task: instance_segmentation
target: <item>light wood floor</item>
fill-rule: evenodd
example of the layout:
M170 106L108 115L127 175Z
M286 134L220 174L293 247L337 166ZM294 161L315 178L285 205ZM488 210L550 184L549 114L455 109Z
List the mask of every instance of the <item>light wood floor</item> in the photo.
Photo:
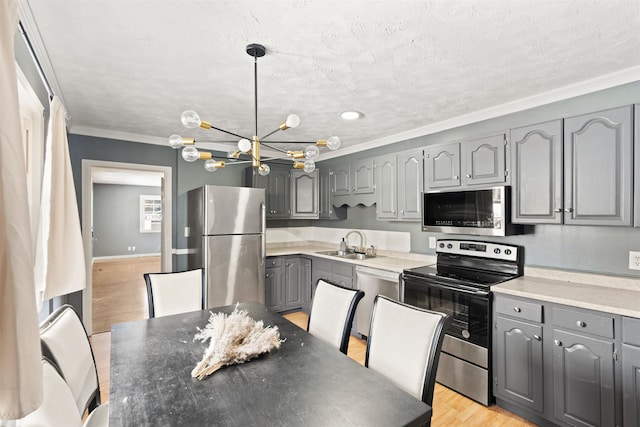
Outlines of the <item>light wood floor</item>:
M530 427L535 425L496 406L486 407L436 383L433 404L433 416L431 426L436 427L454 427L458 426L485 427ZM110 341L110 332L92 335L91 340L97 364L102 400L104 402L108 401L109 381ZM352 336L349 343L348 356L364 366L366 351L366 342ZM300 327L306 330L307 320L307 315L303 312L296 312L283 316Z
M115 259L95 260L93 264L92 275L92 311L93 333L111 331L111 324L144 319L148 317L147 293L143 273L161 272L161 256L142 256L136 257Z

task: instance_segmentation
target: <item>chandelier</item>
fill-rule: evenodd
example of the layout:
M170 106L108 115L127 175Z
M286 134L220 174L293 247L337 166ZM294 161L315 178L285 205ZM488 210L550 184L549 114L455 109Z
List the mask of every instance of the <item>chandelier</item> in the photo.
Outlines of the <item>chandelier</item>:
M264 176L269 174L270 168L265 162L275 160L289 159L293 161L293 168L302 169L308 173L315 171L314 159L319 155L319 147L326 147L332 150L338 149L342 143L336 135L324 140L310 141L272 141L268 144L263 141L280 131L284 131L290 128L296 128L300 123L299 117L294 114L288 115L285 121L280 124L278 128L261 137L258 136L258 128L257 69L257 59L265 55L267 49L261 44L249 44L246 48L246 52L254 58L254 105L255 133L251 138L234 133L214 126L209 122L202 120L196 112L191 110L184 111L181 116L182 124L189 129L202 128L208 130L216 130L237 138L237 149L227 154L226 159L235 162L232 164L249 163L257 169L259 174ZM182 148L182 156L185 161L192 162L199 160L204 160L204 167L207 171L212 172L225 167L227 163L223 160L216 160L212 158L211 152L198 150L195 146L196 142L195 138L184 138L176 134L169 136L169 145L176 150ZM313 144L303 150L295 151L283 149L271 144L306 144ZM281 153L279 157L261 157L260 151L261 145ZM250 156L250 160L238 160L242 154ZM219 141L226 143L230 142L236 143L235 141Z

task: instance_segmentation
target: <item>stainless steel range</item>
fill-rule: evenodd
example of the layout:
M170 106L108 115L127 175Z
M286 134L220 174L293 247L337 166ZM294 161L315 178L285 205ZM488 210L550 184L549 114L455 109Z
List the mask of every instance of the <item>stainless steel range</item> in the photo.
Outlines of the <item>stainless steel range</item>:
M448 239L439 239L436 245L437 265L403 270L402 300L409 304L450 315L454 319L444 339L436 380L440 383L487 406L492 402L491 377L491 326L492 320L491 311L492 297L490 286L523 275L524 252L523 247L489 242Z

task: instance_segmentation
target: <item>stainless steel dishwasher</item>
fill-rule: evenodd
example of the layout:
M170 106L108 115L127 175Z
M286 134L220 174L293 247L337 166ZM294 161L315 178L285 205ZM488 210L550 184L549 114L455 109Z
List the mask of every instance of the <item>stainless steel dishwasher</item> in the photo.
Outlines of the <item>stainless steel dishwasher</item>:
M400 273L368 267L356 266L356 288L365 292L365 295L359 303L356 312L356 331L363 336L368 336L373 304L376 295L380 294L396 300L400 299L399 286Z

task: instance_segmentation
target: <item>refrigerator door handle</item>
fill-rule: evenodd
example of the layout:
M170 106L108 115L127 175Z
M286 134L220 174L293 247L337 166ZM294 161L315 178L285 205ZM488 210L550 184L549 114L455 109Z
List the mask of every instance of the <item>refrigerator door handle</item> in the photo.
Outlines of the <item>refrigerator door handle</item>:
M266 256L266 207L264 202L263 201L260 205L260 210L262 226L262 249L261 247L262 252L261 261L260 259L261 266L265 264Z

